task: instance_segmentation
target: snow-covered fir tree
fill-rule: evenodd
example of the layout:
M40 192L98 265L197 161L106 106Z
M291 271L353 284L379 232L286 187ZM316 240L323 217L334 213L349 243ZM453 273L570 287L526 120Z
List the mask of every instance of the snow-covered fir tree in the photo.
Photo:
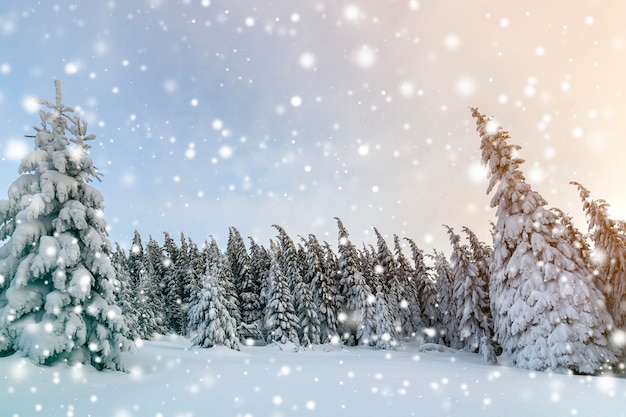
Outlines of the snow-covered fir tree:
M36 364L46 364L66 360L91 364L98 369L123 370L122 353L135 347L126 337L128 331L116 299L117 283L116 271L111 262L111 248L106 231L107 225L103 215L104 201L102 194L88 183L94 178L101 178L88 153L89 144L96 136L87 132L87 123L74 114L73 110L62 103L60 82L55 81L56 102L40 101L48 110L40 110L41 126L35 126L34 149L24 157L19 168L19 176L8 189L8 200L0 200L0 240L4 241L0 251L0 357L18 350Z
M376 296L372 292L363 275L358 273L354 278L355 285L348 294L349 298L355 300L355 322L357 323L356 338L356 343L362 345L374 345L377 339L376 326Z
M207 348L217 345L222 345L235 350L240 350L239 339L236 320L231 315L227 306L229 302L225 287L225 282L220 279L219 262L215 262L207 266L207 272L202 278L202 287L199 293L194 299L188 311L188 322L190 333L192 337L191 341L192 345Z
M241 315L240 302L229 261L225 253L220 250L214 237L211 235L210 242L206 245L206 252L205 252L207 268L214 272L224 288L225 292L225 305L228 310L230 315L235 321L237 330L241 324Z
M440 321L437 300L437 285L431 274L432 268L426 265L423 252L411 238L405 238L409 244L412 256L414 280L416 284L416 292L421 310L421 321L423 324L423 330L426 342L435 342L437 339L437 334L436 327Z
M508 144L509 134L475 108L471 110L481 139L482 162L489 167L490 181L487 192L494 191L490 207L497 207L497 220L493 237L494 263L490 285L496 339L517 366L535 370L562 369L585 373L593 373L618 361L609 343L613 322L606 309L604 296L595 284L591 273L579 257L579 252L570 242L562 238L555 213L545 208L546 202L540 194L532 190L520 169L521 160L517 155L520 146Z
M370 289L362 272L357 249L350 240L348 232L340 218L335 218L338 226L338 269L340 289L338 298L340 302L341 313L340 320L340 327L343 334L344 342L350 344L369 344L374 342L375 330L375 296Z
M254 276L254 280L259 283L259 307L263 316L263 312L267 303L270 285L269 271L271 262L268 250L255 242L256 241L249 236L250 246L250 251L251 269Z
M339 270L339 265L337 253L333 249L332 245L325 240L322 245L324 253L323 262L323 267L330 286L334 287L335 299L335 314L337 321L336 331L341 341L341 325L339 315L341 311L340 284L341 274Z
M244 241L239 232L234 226L229 229L229 235L226 253L230 262L239 296L242 319L241 326L239 330L242 337L260 338L262 335L261 331L263 318L260 301L260 283L258 280L258 276L253 273L251 258L246 249Z
M166 319L163 280L164 282L164 253L162 248L158 242L149 235L145 250L145 258L146 270L150 271L150 277L154 285L155 299L154 301L159 305L159 316L162 323L162 332L164 333L168 331Z
M189 308L188 304L190 297L190 279L194 274L193 268L194 264L190 250L191 245L193 242L187 238L183 232L180 233L180 244L178 248L178 253L175 267L181 306L180 318L182 319L181 328L186 328L188 315L186 312Z
M401 333L404 338L408 338L420 331L425 327L421 319L421 308L418 296L418 288L413 269L402 250L399 236L394 234L394 254L396 262L397 274L400 286L402 290L402 299L400 303L401 323Z
M572 182L579 190L584 210L588 224L589 234L594 245L594 253L592 257L595 268L598 285L605 295L608 309L617 327L626 330L626 228L624 222L612 219L608 213L609 205L604 199L595 200L591 199L589 191L579 183Z
M183 292L182 287L183 283L179 280L177 270L179 249L176 243L169 233L164 232L164 240L163 251L164 259L162 268L163 272L162 284L162 290L164 302L166 327L171 331L178 334L184 334L186 331L186 315L183 309Z
M443 252L434 251L434 267L436 276L437 296L438 316L440 320L438 328L439 335L442 343L453 348L457 349L461 347L459 335L459 330L457 317L456 304L454 300L454 280L452 268L448 260Z
M330 342L333 338L338 337L337 300L337 293L338 289L335 282L327 273L325 266L325 254L324 250L315 236L311 234L306 242L307 252L307 256L306 260L307 266L305 281L310 282L313 299L319 313L320 325L320 339L322 343Z
M146 245L145 252L145 262L149 263L152 270L154 274L153 278L158 287L161 288L161 284L163 280L163 270L164 254L162 249L158 242L149 235L148 241Z
M478 282L481 287L486 298L486 302L483 305L483 312L488 322L489 331L485 333L487 337L492 338L493 336L493 320L491 312L491 305L489 297L489 284L491 272L491 268L493 256L491 247L484 242L480 241L474 232L467 227L463 227L462 230L465 233L470 244L471 256L471 260L476 266L478 270Z
M380 284L376 290L376 340L375 344L378 349L394 349L398 346L398 341L395 335L397 335L397 329L394 328L394 322L385 291Z
M289 342L299 345L298 331L300 326L298 317L296 315L291 292L289 288L288 279L282 271L280 264L272 251L269 274L269 278L272 284L269 289L268 300L265 310L265 327L267 332L268 342L274 342L282 344Z
M408 304L404 295L404 290L398 274L398 270L395 259L384 238L376 228L373 228L377 237L377 246L375 271L379 278L379 284L375 287L369 288L379 288L385 293L383 298L392 326L387 336L396 344L400 339L400 335L406 322L410 322L410 314L408 314Z
M130 274L128 270L128 258L123 248L117 243L116 248L112 255L112 263L115 270L116 276L119 283L119 288L117 294L118 305L120 308L128 331L126 335L129 339L134 340L139 338L138 327L138 314L135 294L135 290L131 285Z
M295 244L282 227L275 225L273 227L277 229L279 233L279 238L282 256L282 261L281 269L286 276L288 281L300 327L299 334L300 343L305 347L311 344L320 344L320 323L317 312L309 286L305 283L300 271L300 259Z
M144 256L143 266L139 271L138 283L135 289L135 301L138 314L138 334L141 339L149 340L158 334L165 334L167 330L165 322L165 313L163 300L157 279L157 272L155 271L153 263L149 260L149 256Z
M190 307L192 298L200 292L203 286L203 282L204 278L207 273L207 256L205 252L208 246L206 240L202 249L194 242L189 240L188 254L190 265L189 271L190 273L186 281L181 283L183 288L180 293L180 311L185 320L180 321L184 332L188 329L188 311Z
M472 260L468 247L460 244L460 236L451 228L446 226L452 246L451 262L453 277L453 297L456 307L456 320L458 324L459 337L463 349L473 352L478 352L481 336L491 337L489 317L484 313L490 304L485 291L486 284L482 282L478 267Z

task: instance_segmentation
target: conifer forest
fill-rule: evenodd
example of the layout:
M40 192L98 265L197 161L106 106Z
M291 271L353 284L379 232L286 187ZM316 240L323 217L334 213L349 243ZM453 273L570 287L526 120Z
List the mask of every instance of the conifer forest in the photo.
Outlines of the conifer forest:
M4 242L0 249L0 353L5 356L18 350L36 364L87 363L99 369L125 370L121 354L135 350L134 340L149 340L156 335L173 334L188 337L193 346L208 348L219 345L238 351L242 345L276 344L299 350L323 346L366 346L393 351L408 341L477 353L487 363L495 364L499 355L507 355L515 366L532 370L563 370L585 374L620 373L624 367L624 320L626 316L625 223L609 218L606 201L594 199L584 186L575 182L588 223L587 232L578 231L566 213L551 207L525 180L520 159L508 133L477 109L472 107L483 163L488 167L490 203L497 210L491 231L493 242L481 242L470 228L445 225L451 247L426 253L411 238L387 237L375 228L376 244L367 246L352 241L345 222L336 217L337 240L321 241L314 235L292 237L281 225L272 225L276 236L267 243L244 237L235 225L230 227L226 247L220 248L213 237L196 243L179 232L165 232L159 237L135 235L128 251L108 240L103 212L103 195L90 183L101 178L88 153L95 135L87 133L87 124L62 102L61 86L57 80L55 101L41 101L40 126L35 126L34 150L23 158L17 178L0 204L1 236Z

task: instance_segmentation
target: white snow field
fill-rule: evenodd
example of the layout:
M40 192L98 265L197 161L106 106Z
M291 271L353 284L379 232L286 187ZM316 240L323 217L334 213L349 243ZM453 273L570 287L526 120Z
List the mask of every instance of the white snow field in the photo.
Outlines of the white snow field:
M527 371L502 365L496 366L484 364L479 355L458 351L420 351L416 345L408 345L397 351L387 351L364 347L343 348L336 346L331 349L319 346L312 350L294 352L287 347L281 350L275 345L260 347L243 346L240 352L221 347L190 349L188 340L175 336L165 336L141 344L137 353L126 358L129 373L99 372L89 366L36 366L18 354L0 359L0 417L186 417L223 416L241 417L318 416L509 416L626 416L626 378L578 376Z

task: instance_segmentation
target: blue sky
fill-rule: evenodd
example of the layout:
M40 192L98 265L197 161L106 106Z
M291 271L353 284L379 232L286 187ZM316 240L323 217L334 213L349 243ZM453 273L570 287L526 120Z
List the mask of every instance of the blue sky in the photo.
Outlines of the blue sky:
M336 244L335 216L341 217L355 242L374 242L372 225L390 238L394 233L413 238L424 250L449 248L442 222L454 227L468 226L484 239L489 240L489 222L493 217L480 160L479 142L468 107L477 106L511 131L512 142L520 145L527 180L552 204L573 214L579 227L586 230L576 190L567 183L575 179L589 188L593 197L610 201L616 217L625 218L623 140L626 34L621 21L625 6L597 1L570 2L408 1L289 1L151 0L48 3L5 0L0 8L0 194L16 179L19 160L33 145L25 136L39 121L32 98L54 99L53 79L61 79L65 103L78 111L98 137L90 154L105 177L97 187L104 193L111 240L128 245L135 229L162 242L163 231L176 235L183 232L199 243L213 234L223 248L230 225L264 243L276 234L271 224L281 224L291 236L314 234Z

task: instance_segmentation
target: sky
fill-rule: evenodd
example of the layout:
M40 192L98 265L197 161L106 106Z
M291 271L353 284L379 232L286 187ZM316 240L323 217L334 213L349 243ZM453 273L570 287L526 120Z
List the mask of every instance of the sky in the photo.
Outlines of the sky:
M27 137L39 123L37 98L54 100L54 78L62 82L64 103L74 108L97 137L90 154L104 179L93 184L103 193L110 240L129 247L135 229L162 242L165 231L176 237L181 233L199 243L213 235L224 249L229 226L265 244L277 234L272 224L281 224L293 238L312 234L335 245L337 241L336 215L342 219L354 243L375 243L373 225L391 241L393 234L414 239L422 249L450 251L443 223L458 230L467 225L486 242L495 213L489 206L486 172L480 162L480 141L468 107L477 107L511 132L511 143L518 144L527 180L552 205L568 212L582 231L587 229L573 179L588 187L593 197L609 201L614 218L626 218L624 143L626 32L623 22L626 4L607 1L568 1L404 0L306 1L148 0L87 2L6 0L0 10L0 199L16 178L20 159L34 147Z

